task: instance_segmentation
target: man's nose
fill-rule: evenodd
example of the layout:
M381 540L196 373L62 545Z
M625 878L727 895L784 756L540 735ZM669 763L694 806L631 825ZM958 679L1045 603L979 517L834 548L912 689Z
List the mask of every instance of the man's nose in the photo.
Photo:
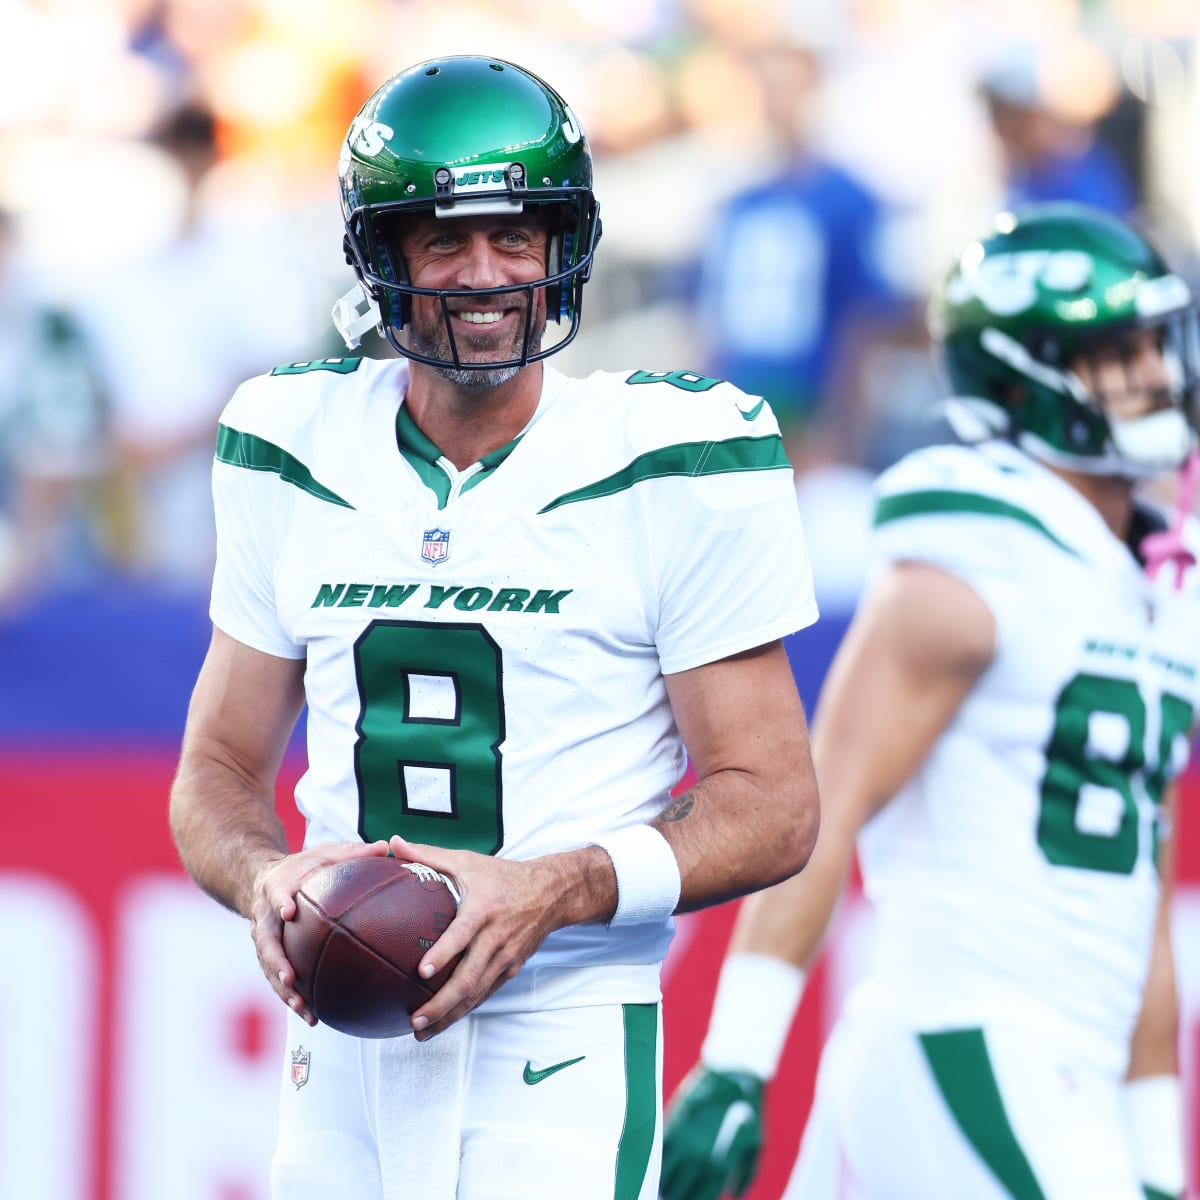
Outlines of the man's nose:
M501 258L486 234L476 233L470 237L461 254L458 266L458 282L462 288L479 289L503 285L505 281L503 277Z
M1131 372L1134 383L1148 390L1157 390L1169 388L1172 382L1172 376L1166 357L1157 345L1144 347L1133 362Z

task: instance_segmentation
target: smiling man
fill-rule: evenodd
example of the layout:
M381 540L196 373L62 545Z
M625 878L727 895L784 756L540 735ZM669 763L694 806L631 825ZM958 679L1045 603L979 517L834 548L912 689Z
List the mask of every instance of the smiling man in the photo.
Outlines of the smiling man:
M476 56L422 63L388 80L353 121L339 165L347 254L358 280L334 313L351 349L376 325L397 357L328 359L280 367L241 386L223 414L214 472L219 554L212 595L213 641L195 689L170 810L180 857L203 889L248 920L265 977L291 1011L272 1184L275 1197L431 1200L655 1200L660 1169L661 971L674 916L788 879L805 865L816 838L817 798L805 719L780 639L816 619L809 565L777 422L768 406L728 384L684 370L623 370L574 381L543 362L574 338L600 228L589 147L570 109L552 88L514 64ZM315 1023L280 941L303 880L322 865L389 851L449 875L463 899L456 918L423 961L427 976L462 954L449 982L415 1015L416 1037L364 1042ZM295 794L307 822L303 848L291 854L274 808L275 775L294 723L307 705L308 769ZM674 798L687 747L697 783Z

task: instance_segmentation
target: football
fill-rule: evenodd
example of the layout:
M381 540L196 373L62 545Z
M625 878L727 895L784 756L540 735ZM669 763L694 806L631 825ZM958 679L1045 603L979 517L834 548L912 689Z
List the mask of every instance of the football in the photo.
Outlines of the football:
M421 979L417 970L422 957L449 925L457 912L457 899L446 878L431 868L390 857L361 857L326 867L307 878L296 896L297 911L294 919L284 922L282 939L285 952L296 973L295 987L321 1022L348 1034L368 1038L394 1037L412 1032L410 1016L444 984L457 963L455 959L429 980Z

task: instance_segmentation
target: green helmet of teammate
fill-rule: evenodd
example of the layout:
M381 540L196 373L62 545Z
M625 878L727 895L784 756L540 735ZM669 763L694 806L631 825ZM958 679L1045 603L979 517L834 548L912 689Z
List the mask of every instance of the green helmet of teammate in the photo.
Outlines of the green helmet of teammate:
M931 329L940 346L953 391L948 414L956 430L969 441L1005 434L1043 461L1084 472L1139 478L1180 466L1193 446L1198 362L1196 311L1187 285L1143 237L1117 218L1074 203L1041 203L999 214L990 232L964 249L931 307ZM1119 352L1133 330L1156 330L1172 381L1169 406L1137 419L1115 420L1105 415L1105 397L1089 393L1069 364L1099 347Z
M583 285L589 278L600 229L599 208L592 191L592 160L588 143L570 107L551 87L518 65L488 57L456 56L423 62L392 77L366 103L352 122L338 164L347 259L355 269L363 291L340 300L334 319L353 348L360 334L376 322L392 347L405 356L436 365L473 369L524 365L562 349L578 332ZM450 217L520 212L542 205L551 216L550 248L545 277L530 284L470 291L417 288L410 284L407 267L397 248L397 223L410 214ZM527 306L526 336L520 356L505 363L461 363L449 321L446 297L521 294ZM453 362L415 352L400 335L409 319L413 295L432 295L441 301ZM549 348L539 349L529 320L535 291L545 288L548 319L562 323L565 332ZM364 299L370 303L368 313L354 311Z

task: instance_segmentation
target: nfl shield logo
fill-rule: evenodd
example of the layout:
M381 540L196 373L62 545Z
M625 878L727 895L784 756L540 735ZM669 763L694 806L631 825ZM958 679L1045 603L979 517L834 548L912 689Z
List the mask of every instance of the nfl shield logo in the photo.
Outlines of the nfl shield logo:
M439 563L448 557L449 549L450 532L437 528L424 531L421 552L422 559L433 564Z
M291 1052L291 1079L298 1091L308 1080L311 1054L301 1046Z

